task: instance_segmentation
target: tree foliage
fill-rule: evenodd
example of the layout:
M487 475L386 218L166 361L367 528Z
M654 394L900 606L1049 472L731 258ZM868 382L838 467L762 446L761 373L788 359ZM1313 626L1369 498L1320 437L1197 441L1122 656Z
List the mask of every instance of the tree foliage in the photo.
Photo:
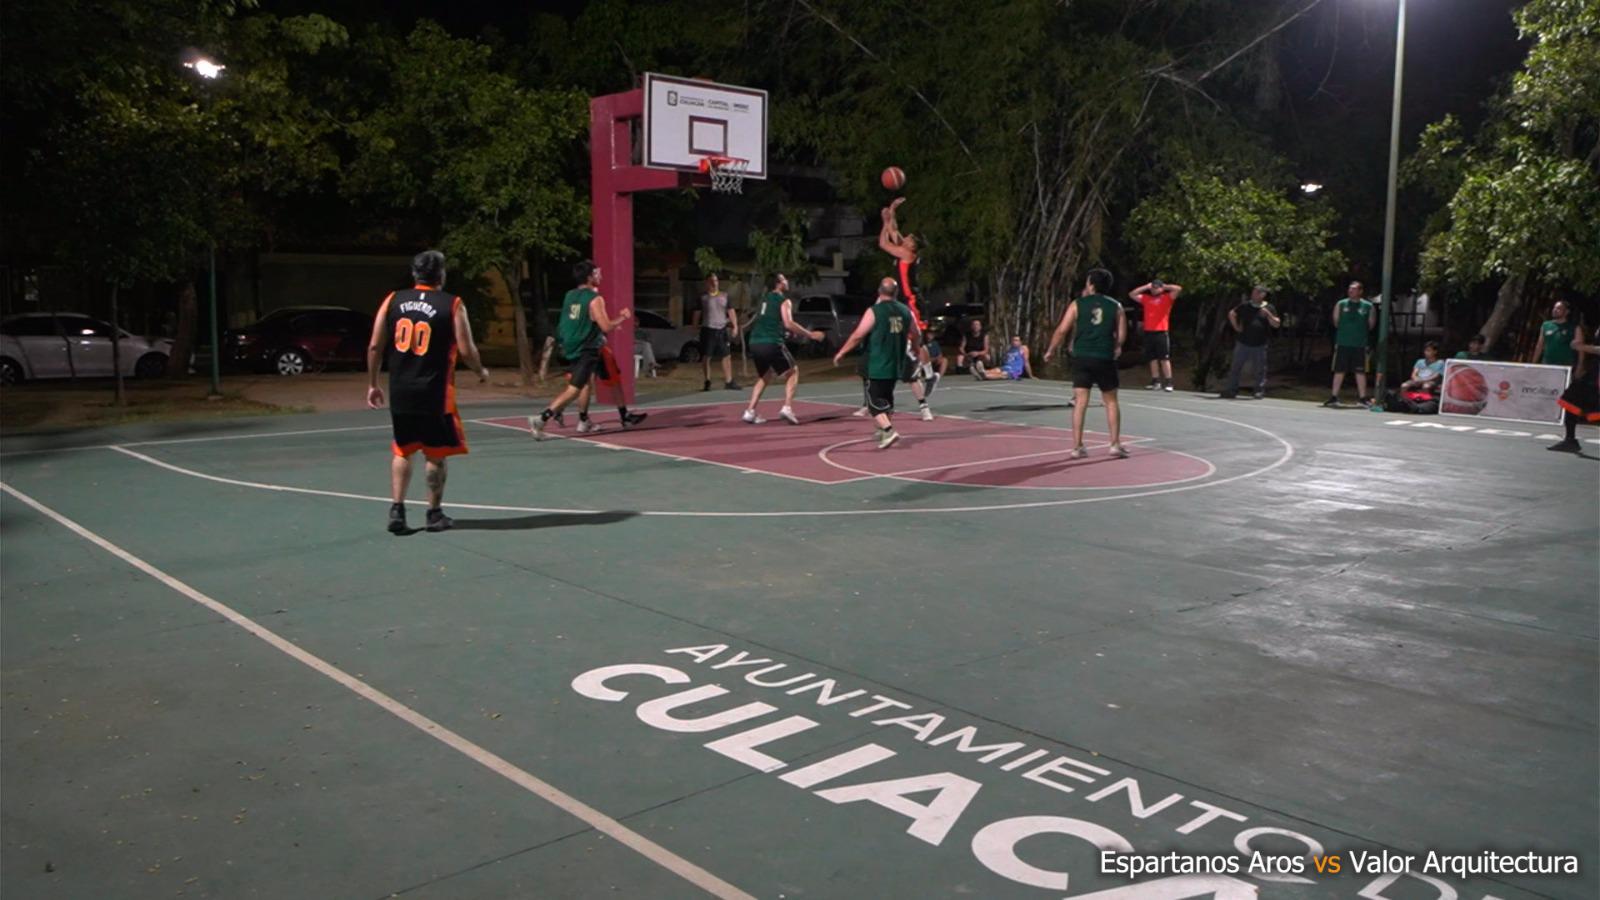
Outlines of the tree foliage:
M1600 289L1600 159L1600 0L1533 0L1514 14L1521 34L1533 43L1509 90L1494 103L1489 119L1470 139L1455 118L1448 117L1427 127L1418 152L1407 162L1406 177L1444 202L1444 209L1432 220L1422 260L1424 278L1433 283L1466 287L1500 278L1507 286L1482 330L1493 342L1521 302L1521 286L1529 281L1590 292Z
M437 238L453 265L474 276L492 271L500 275L512 295L520 369L525 383L530 383L535 370L519 291L528 254L569 255L587 230L588 205L562 166L568 150L587 125L587 98L572 90L530 90L498 67L489 46L453 37L432 22L423 22L401 42L381 42L376 51L389 81L379 91L382 100L351 128L359 149L345 177L345 190L397 211L411 211L438 225Z

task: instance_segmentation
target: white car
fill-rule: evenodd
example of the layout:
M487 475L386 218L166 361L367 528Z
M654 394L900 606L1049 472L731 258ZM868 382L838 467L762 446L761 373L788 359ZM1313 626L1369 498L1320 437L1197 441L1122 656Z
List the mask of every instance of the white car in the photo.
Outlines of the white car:
M657 313L636 309L634 313L636 337L647 341L651 346L658 360L676 359L682 362L693 362L700 359L699 330L692 326L673 326L669 320Z
M112 364L112 325L81 313L21 313L0 320L0 383L11 385L25 380L73 377L107 377L114 374ZM158 377L165 373L173 343L170 339L148 341L123 330L119 342L121 368L125 376Z

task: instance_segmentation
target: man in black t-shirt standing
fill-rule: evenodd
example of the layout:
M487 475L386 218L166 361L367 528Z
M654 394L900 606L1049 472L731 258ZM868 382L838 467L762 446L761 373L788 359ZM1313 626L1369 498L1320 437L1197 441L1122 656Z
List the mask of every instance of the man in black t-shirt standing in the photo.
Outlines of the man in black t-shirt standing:
M1256 386L1254 393L1256 399L1264 399L1267 379L1267 346L1271 331L1281 326L1281 319L1267 301L1268 292L1265 286L1257 285L1253 290L1250 300L1239 304L1228 313L1228 320L1237 336L1229 376L1221 397L1230 399L1237 396L1241 374L1246 366L1253 366Z
M444 292L445 260L443 254L429 249L412 260L413 287L389 294L376 315L367 355L369 380L367 405L379 409L386 398L377 384L380 362L386 359L389 373L389 399L393 433L391 473L392 501L387 529L394 534L408 533L404 504L412 470L412 458L419 450L425 457L429 499L425 526L429 532L444 531L454 523L441 509L448 456L468 453L455 396L454 372L458 357L487 381L461 297Z

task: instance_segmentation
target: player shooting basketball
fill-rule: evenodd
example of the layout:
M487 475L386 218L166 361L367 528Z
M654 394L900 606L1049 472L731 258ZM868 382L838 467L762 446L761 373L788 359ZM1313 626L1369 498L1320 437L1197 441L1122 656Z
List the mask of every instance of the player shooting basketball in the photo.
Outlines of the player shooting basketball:
M921 295L916 285L917 276L920 265L919 242L916 236L900 232L896 217L897 208L906 201L904 197L898 197L880 212L883 223L879 237L879 247L896 260L896 279L899 285L901 297L910 309L920 332L924 326L920 305Z
M909 309L919 335L926 328L920 306L921 294L916 285L918 270L920 266L919 239L914 235L900 233L895 211L905 202L905 197L897 197L881 211L882 225L879 237L879 247L896 260L895 276L903 302ZM932 420L932 413L927 407L927 398L933 386L926 347L907 345L908 365L904 380L914 384L914 391L921 406L924 420Z

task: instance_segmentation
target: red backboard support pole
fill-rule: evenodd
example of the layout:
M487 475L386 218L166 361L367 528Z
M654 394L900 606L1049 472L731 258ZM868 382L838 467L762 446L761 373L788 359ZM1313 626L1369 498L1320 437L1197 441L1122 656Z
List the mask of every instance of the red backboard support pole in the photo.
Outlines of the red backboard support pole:
M667 189L691 184L689 177L676 171L651 169L633 164L631 121L643 117L643 89L591 98L591 157L593 257L602 274L601 293L612 316L634 306L634 250L632 193L640 191ZM634 324L630 318L607 338L622 370L623 397L630 404L634 398L633 338Z

